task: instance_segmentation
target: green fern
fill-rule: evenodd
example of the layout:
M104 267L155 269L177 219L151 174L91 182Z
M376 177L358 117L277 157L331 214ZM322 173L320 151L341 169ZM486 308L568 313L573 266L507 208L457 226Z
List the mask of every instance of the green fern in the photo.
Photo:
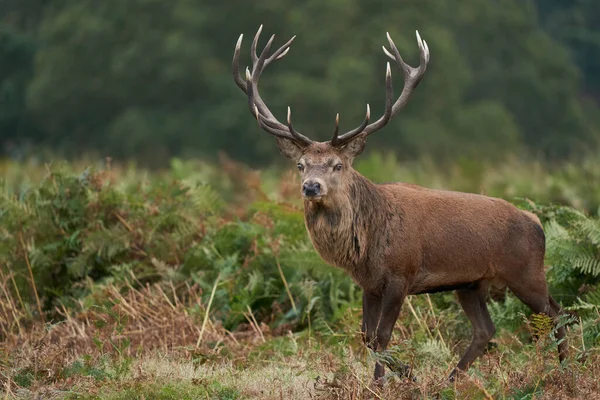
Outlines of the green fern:
M530 318L530 324L532 333L534 337L541 338L548 336L552 331L554 327L554 321L548 316L544 314L533 314Z

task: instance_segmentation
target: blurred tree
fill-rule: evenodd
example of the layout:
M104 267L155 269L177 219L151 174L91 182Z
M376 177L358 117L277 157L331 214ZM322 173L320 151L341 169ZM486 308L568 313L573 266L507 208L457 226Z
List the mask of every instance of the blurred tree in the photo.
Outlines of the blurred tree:
M461 157L500 158L508 152L527 152L553 159L572 156L585 147L600 141L600 123L597 102L581 98L581 94L597 92L592 71L598 59L590 55L600 31L593 13L593 0L577 0L568 7L559 2L466 0L459 3L448 0L363 1L347 0L297 2L268 0L257 3L184 0L103 0L25 0L21 3L0 0L0 10L12 9L2 21L0 48L3 59L11 59L0 70L2 143L27 137L73 154L92 151L122 158L135 158L148 165L163 165L173 155L214 157L221 149L235 158L259 166L279 159L272 140L251 118L244 97L231 79L230 66L233 47L240 32L245 33L241 63L248 66L250 42L260 23L266 24L260 47L273 32L277 34L275 46L296 33L299 37L286 58L269 67L261 83L261 93L274 113L283 120L287 105L293 107L297 129L321 141L330 137L335 113L340 112L342 129L350 129L361 121L368 101L375 117L383 111L385 58L380 48L388 30L408 63L416 64L419 58L414 32L418 28L431 47L432 59L424 82L400 116L370 141L368 148L393 149L404 157L430 155L443 162ZM397 96L402 86L401 72L392 65ZM586 22L571 35L561 27L575 27L580 20Z
M33 75L33 59L35 52L35 42L27 35L17 31L5 24L0 24L0 57L2 61L0 65L0 143L3 143L4 150L13 156L19 156L20 138L26 138L35 139L37 131L25 102L25 94L27 86Z
M550 35L568 46L577 64L582 72L584 83L584 93L593 96L596 101L600 101L600 77L598 73L600 69L600 3L596 0L573 0L569 1L551 0L537 0L536 2L542 23Z

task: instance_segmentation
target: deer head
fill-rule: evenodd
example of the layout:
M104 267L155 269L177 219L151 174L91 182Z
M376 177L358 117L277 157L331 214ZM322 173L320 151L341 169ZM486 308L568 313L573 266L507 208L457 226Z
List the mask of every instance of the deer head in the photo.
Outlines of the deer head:
M353 173L352 160L363 151L368 136L384 127L407 103L412 93L423 77L430 57L427 43L416 33L420 54L420 64L416 69L404 62L388 32L387 37L390 47L390 51L382 46L384 53L400 67L404 75L404 87L399 97L394 101L391 69L388 61L386 68L386 98L384 114L371 124L370 108L367 103L365 119L357 128L339 135L339 113L336 117L334 133L331 140L324 142L315 142L294 129L291 118L291 110L288 106L286 124L279 122L268 108L260 96L258 89L259 78L265 68L273 62L282 58L288 53L295 36L270 55L269 54L275 35L272 35L261 53L257 55L257 47L262 28L262 24L256 34L251 46L252 69L246 68L245 80L239 73L239 57L243 34L238 38L233 57L233 76L236 83L247 95L249 108L261 128L275 137L280 152L289 159L296 162L302 177L302 185L301 192L305 200L319 202L333 195L342 188L347 186L348 178Z

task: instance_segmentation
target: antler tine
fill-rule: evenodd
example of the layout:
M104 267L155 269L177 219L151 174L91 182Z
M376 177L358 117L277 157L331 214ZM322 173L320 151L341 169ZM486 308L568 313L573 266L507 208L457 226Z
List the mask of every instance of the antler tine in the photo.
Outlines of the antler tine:
M393 105L393 88L391 68L389 62L387 62L386 71L386 100L384 116L384 120L387 122L391 118Z
M258 58L256 50L257 50L258 41L262 32L263 27L262 23L256 33L251 46L251 57L253 65L257 63Z
M239 69L239 64L240 52L243 35L239 37L235 47L232 65L232 70L235 82L247 95L248 103L250 111L257 120L260 127L269 133L275 136L291 140L303 147L310 145L313 141L298 132L291 126L290 112L288 109L288 125L286 126L277 120L262 99L258 91L258 82L263 71L266 66L275 61L284 57L289 51L295 37L294 36L272 54L269 57L269 52L276 35L272 35L259 55L257 53L258 42L261 34L263 26L261 25L254 37L251 47L252 69L246 68L246 73L245 80L240 76Z
M338 125L339 121L336 116L336 129L333 137L330 143L333 146L341 146L347 143L356 136L363 132L368 123L370 119L370 107L367 103L366 110L366 114L364 119L360 126L348 132L341 136L338 136Z
M384 45L382 48L385 54L394 61L402 69L404 76L404 86L402 92L397 100L393 104L393 90L391 72L389 61L387 64L386 73L386 101L385 110L383 116L373 123L364 127L362 131L353 130L339 137L336 142L338 146L347 143L359 134L364 132L369 135L377 131L386 125L407 103L412 93L423 77L427 67L430 57L429 49L427 43L422 40L417 30L416 35L420 53L420 62L419 67L415 68L405 63L389 33L385 33L390 47L389 51Z
M391 70L389 61L386 66L386 95L385 110L383 115L376 123L384 125L391 119L393 108L393 88ZM353 139L353 138L367 129L366 122L369 123L367 118L360 127L344 134L336 140L332 140L331 144L339 146L347 143ZM370 113L369 106L367 103L367 112ZM384 46L384 51L387 51Z
M241 34L238 39L234 52L232 64L232 71L234 80L237 85L241 89L245 92L247 92L247 86L246 82L241 77L239 71L239 60L241 45L243 38L243 34Z
M425 41L422 40L417 30L416 33L416 37L420 52L420 64L416 69L403 61L403 60L388 32L388 39L397 64L403 69L405 82L402 92L400 96L393 105L392 118L406 105L412 93L422 79L426 71L430 56L429 53L429 49Z
M257 61L253 65L252 78L253 82L257 83L264 68L266 59L267 59L267 55L274 40L275 36L276 35L272 35L267 43L263 49Z
M303 135L299 133L293 128L291 120L291 109L288 105L287 116L287 123L288 129L289 131L296 140L301 142L305 144L305 145L309 145L312 141Z
M283 45L268 58L265 63L265 66L270 64L272 62L280 59L287 55L296 36L294 36Z
M271 127L267 124L267 120L263 119L263 117L260 113L257 106L254 104L254 113L256 120L257 118L258 123L261 128L274 136L287 139L290 139L289 133L286 131Z
M290 139L291 137L289 133L284 129L282 129L283 125L275 121L270 120L269 117L265 118L262 112L260 112L260 108L257 103L253 102L256 98L254 91L254 87L251 81L252 77L248 68L246 70L246 76L247 90L249 106L254 116L257 120L260 126L269 133L279 137L282 137Z
M396 61L402 68L404 72L405 70L404 65L407 65L403 60L396 46L389 33L390 32L386 32L386 37L390 46L392 59ZM421 46L420 41L420 37L419 36L417 40L418 42L420 48ZM391 53L386 51L386 54L391 55L389 54Z
M331 145L335 146L336 145L338 141L339 125L339 113L336 114L335 123L335 127L333 135L331 140L330 141Z

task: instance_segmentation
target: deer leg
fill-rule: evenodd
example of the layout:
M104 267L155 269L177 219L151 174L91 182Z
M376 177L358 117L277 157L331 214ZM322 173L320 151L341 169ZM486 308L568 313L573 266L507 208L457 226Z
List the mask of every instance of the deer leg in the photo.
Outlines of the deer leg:
M535 313L542 313L547 315L555 321L555 325L558 324L558 318L563 312L559 304L552 298L548 295L545 280L544 281L543 290L538 290L537 288L527 287L523 285L510 285L509 287L514 294ZM556 337L558 344L559 361L562 363L567 357L568 353L568 345L566 339L566 330L563 325L556 330ZM522 282L528 282L527 280L523 279Z
M459 302L473 326L473 338L468 348L456 367L450 375L449 379L453 382L458 370L466 371L473 361L484 352L486 346L495 333L495 328L488 311L485 301L486 285L479 284L474 288L457 290Z
M405 285L395 282L389 282L384 292L381 301L381 311L376 329L375 347L374 351L383 351L386 349L392 334L394 326L399 315L401 307L405 297ZM384 376L385 368L383 363L377 362L375 368L374 379L379 380Z
M566 341L566 329L564 326L560 326L556 332L556 336L558 343L559 360L561 363L566 359L568 352L568 345ZM555 321L555 323L558 323L559 316L565 313L561 306L550 296L548 296L551 309L550 312L551 316Z
M363 307L362 326L363 342L371 349L376 350L376 346L375 342L377 326L381 312L382 297L363 292Z

